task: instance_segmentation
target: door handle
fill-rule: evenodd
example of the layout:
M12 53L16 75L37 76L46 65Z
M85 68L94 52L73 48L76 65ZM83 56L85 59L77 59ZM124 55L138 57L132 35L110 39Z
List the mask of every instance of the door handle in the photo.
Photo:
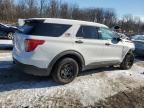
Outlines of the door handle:
M112 44L108 43L105 43L105 45L110 46Z
M84 43L82 40L78 40L76 41L74 42L80 44Z

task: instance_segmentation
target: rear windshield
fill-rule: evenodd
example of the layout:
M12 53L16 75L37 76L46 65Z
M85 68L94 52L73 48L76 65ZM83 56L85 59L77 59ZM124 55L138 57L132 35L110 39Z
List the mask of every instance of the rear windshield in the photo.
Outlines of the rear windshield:
M60 36L67 30L71 27L71 25L59 24L49 23L45 23L42 21L26 21L24 26L20 28L20 32L26 34L30 35L45 36L59 37Z

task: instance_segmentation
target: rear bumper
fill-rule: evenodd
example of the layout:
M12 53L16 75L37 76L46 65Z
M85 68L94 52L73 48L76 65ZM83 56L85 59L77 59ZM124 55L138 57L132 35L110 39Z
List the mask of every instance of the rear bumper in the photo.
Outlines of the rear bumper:
M43 69L47 69L50 62L51 61L47 58L50 58L45 56L47 56L47 54L43 55L40 53L40 54L35 52L31 52L29 53L21 51L20 53L16 50L15 45L12 52L13 59L14 58L18 61L23 64L35 66L35 67ZM36 51L39 52L41 51Z
M14 58L13 59L14 65L15 63L17 67L25 73L37 76L49 76L50 74L51 73L47 71L49 70L40 68L34 66L21 63L17 60Z

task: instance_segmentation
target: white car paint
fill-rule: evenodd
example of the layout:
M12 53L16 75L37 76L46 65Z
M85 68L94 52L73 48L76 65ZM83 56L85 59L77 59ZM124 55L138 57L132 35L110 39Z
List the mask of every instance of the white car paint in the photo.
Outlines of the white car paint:
M121 63L123 60L125 56L130 49L134 50L134 44L129 41L125 41L123 38L119 43L115 44L114 44L109 40L87 39L81 39L75 36L80 26L83 25L99 27L108 28L108 27L102 24L95 23L91 22L82 21L72 20L63 19L49 18L34 18L32 19L27 19L30 20L45 20L44 23L49 23L64 24L68 24L72 25L67 31L60 36L58 37L54 37L48 36L50 37L42 36L26 35L19 33L15 33L15 37L14 42L15 43L13 51L13 57L21 63L34 66L40 68L47 69L52 60L59 54L65 51L69 50L73 50L79 52L83 57L85 61L85 65L89 65L93 63L97 63L98 64L102 62L108 62L106 63L112 62L116 62L114 61ZM39 45L34 51L30 52L26 52L25 49L25 39L36 39L45 40L45 42L43 45ZM77 44L74 42L78 40L81 40L85 43L81 44ZM108 46L104 45L107 43L109 43L112 45ZM66 34L69 34L69 36L66 36Z

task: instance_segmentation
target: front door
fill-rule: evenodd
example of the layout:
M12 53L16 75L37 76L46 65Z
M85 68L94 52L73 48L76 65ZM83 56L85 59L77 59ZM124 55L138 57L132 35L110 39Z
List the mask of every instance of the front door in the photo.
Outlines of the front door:
M118 40L118 38L116 38L116 34L112 31L106 28L100 28L98 32L99 32L100 36L100 40L103 44L104 45L103 48L103 58L105 61L105 63L120 63L122 59L122 55L123 47L122 43L123 45L122 41Z

